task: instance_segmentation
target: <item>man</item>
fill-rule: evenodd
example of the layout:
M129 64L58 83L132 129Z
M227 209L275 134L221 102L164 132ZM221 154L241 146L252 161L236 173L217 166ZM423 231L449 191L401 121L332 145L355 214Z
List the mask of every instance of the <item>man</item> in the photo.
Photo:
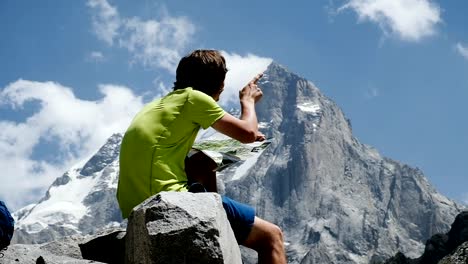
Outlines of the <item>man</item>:
M225 60L219 52L214 50L197 50L181 59L177 68L174 90L165 96L148 104L135 116L122 141L120 156L120 172L117 196L123 217L127 218L133 208L149 197L162 191L186 191L190 188L185 166L186 157L191 149L200 128L206 129L210 126L222 133L244 143L263 140L264 136L259 132L255 106L263 94L257 83L263 74L258 75L239 92L241 108L241 117L237 118L224 111L217 103L224 88L224 82L227 71ZM279 227L257 217L253 208L223 196L223 205L238 243L253 249L259 253L259 263L286 263L282 233Z

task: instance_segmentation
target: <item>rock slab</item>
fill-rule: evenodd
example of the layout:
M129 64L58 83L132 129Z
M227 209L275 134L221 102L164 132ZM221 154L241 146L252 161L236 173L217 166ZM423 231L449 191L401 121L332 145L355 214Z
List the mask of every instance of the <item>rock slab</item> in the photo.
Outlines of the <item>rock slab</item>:
M147 199L133 210L129 217L127 229L125 259L127 263L153 264L188 263L227 263L231 264L242 263L240 251L224 210L220 196L215 193L162 192Z

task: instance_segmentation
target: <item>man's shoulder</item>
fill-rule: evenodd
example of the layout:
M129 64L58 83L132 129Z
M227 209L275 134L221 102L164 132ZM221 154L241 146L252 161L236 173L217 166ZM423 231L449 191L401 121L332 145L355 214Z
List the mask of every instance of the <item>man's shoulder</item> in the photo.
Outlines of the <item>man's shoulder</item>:
M215 102L213 98L207 94L201 91L193 89L192 87L187 87L189 88L185 88L186 91L189 97L189 99L194 99L198 100L211 101Z
M172 102L173 103L177 102L183 104L187 102L209 101L213 100L212 97L200 91L196 90L191 87L186 87L188 88L179 89L171 92L166 95L158 100L164 103Z

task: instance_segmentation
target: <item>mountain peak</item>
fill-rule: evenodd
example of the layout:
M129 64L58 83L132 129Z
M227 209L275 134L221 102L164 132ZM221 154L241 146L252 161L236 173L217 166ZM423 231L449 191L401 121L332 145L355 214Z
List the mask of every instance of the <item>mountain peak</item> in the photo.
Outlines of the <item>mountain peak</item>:
M81 176L89 176L96 172L97 172L103 169L111 163L118 157L120 149L120 143L122 140L123 135L119 133L114 133L107 141L89 161L85 164L80 172Z

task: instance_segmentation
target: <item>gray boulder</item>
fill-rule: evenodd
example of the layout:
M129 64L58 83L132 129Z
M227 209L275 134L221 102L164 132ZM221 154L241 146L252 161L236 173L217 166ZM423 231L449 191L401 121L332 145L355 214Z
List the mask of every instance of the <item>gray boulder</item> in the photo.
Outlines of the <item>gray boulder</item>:
M464 264L468 263L468 242L465 242L459 246L452 254L448 255L438 262L438 264Z
M125 257L125 236L126 232L124 230L116 229L108 229L98 235L94 235L92 239L78 245L83 259L93 260L102 262L106 263L119 264L123 264Z
M3 252L3 256L0 260L0 263L4 264L11 263L34 263L57 264L79 264L92 263L96 264L101 263L96 261L83 259L79 256L75 258L67 255L75 255L75 248L66 246L62 247L60 243L51 242L54 244L46 243L48 244L16 244L9 246L7 250ZM71 251L69 252L62 252L57 256L57 249L53 249L53 245L59 247L59 251Z
M409 258L400 252L385 262L385 264L457 264L459 263L464 264L468 263L468 211L464 211L457 216L448 233L442 234L436 234L427 240L425 250L421 257L414 259Z
M147 199L133 210L129 217L126 238L126 263L162 263L166 264L175 263L226 263L233 264L242 262L239 248L222 205L221 198L218 194L214 193L163 192Z
M36 263L57 264L105 263L119 264L124 262L125 240L124 242L125 230L117 228L103 230L94 235L77 235L66 237L46 243L38 244L14 244L8 247L3 253L3 257L0 257L0 264L15 263Z

